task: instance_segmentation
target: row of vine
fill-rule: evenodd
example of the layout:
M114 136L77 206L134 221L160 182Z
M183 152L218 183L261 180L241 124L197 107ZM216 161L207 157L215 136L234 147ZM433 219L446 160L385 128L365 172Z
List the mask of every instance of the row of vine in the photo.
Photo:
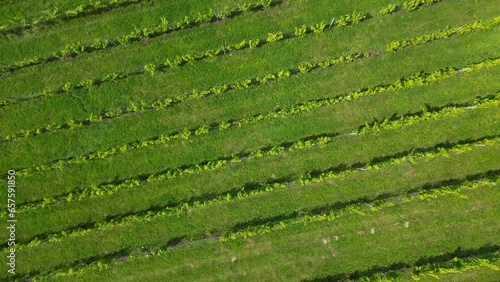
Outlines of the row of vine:
M72 91L80 89L92 89L105 83L116 82L134 76L142 74L148 74L153 75L160 71L176 68L191 62L198 61L225 55L238 50L251 49L261 47L268 44L305 35L312 32L316 33L325 31L326 24L323 22L308 27L304 25L300 31L296 28L296 31L292 33L285 33L281 32L269 33L266 38L261 38L249 40L244 40L237 43L225 45L214 49L210 49L200 53L192 54L179 55L174 58L169 58L160 63L151 63L145 64L142 68L126 72L114 72L106 75L100 78L87 79L77 82L67 82L55 88L47 88L37 93L25 95L13 99L0 101L0 106L20 103L36 99L71 93ZM351 25L367 18L366 14L354 12L352 15L341 16L335 25L339 25L344 22L343 26Z
M114 72L101 78L87 79L77 82L67 82L58 87L45 89L40 92L13 99L0 101L0 106L5 106L11 104L19 103L33 99L68 93L75 90L82 89L89 89L101 85L102 83L113 82L124 79L131 76L147 73L153 75L158 71L164 71L169 68L174 68L193 61L196 61L223 55L236 50L261 47L266 44L296 37L301 37L310 33L320 33L326 30L326 21L307 26L295 27L295 31L286 33L282 32L269 33L266 38L250 40L244 40L238 43L231 44L208 50L203 53L179 55L172 59L167 59L162 63L149 63L144 65L143 68L127 72ZM44 58L38 57L34 59L26 59L16 63L21 66L9 66L8 69L15 70L15 69L61 59L67 57L74 57L81 53L87 53L91 50L97 50L109 48L110 40L98 40L91 45L72 44L65 47L64 49ZM336 26L341 27L348 26L369 19L370 15L367 13L360 13L355 11L351 14L341 16L335 21L331 21L328 27ZM145 38L139 34L155 34L154 30L159 30L168 28L168 21L162 19L162 24L152 30L137 30L129 35L125 38L134 38L133 41L139 41ZM253 10L262 8L261 6L247 4L246 8L240 7L239 9ZM175 30L182 28L182 22L175 25ZM382 11L379 13L393 13L392 9L387 12ZM438 2L442 0L432 0L432 2ZM111 41L116 45L118 43Z
M157 37L161 35L184 29L192 28L201 24L219 21L225 19L233 18L240 14L258 11L287 2L290 0L261 0L260 2L239 4L238 7L231 8L227 7L219 11L211 9L205 14L198 13L198 15L189 17L185 16L182 20L170 25L166 18L161 18L161 24L150 28L138 28L126 35L119 36L113 39L95 39L94 42L85 44L79 42L66 45L63 49L56 51L49 55L23 59L12 63L0 69L0 74L8 72L13 72L20 69L63 59L63 58L74 57L84 53L89 53L114 47L128 43L139 42L145 39ZM145 0L113 0L107 4L99 4L99 2L83 5L68 13L77 16L87 13L93 9L93 5L102 6L121 6L118 4L112 4L118 1L125 3L141 2ZM403 9L408 12L416 10L423 5L431 5L443 0L409 0L402 4ZM395 4L391 4L378 12L381 14L391 14L401 8ZM343 26L350 24L350 16L338 18L336 25ZM323 22L310 27L311 31L318 31L327 25ZM299 34L303 34L308 31L303 27L295 29ZM57 16L48 14L45 16L50 21L56 20ZM28 21L24 20L22 26L23 29L28 26L33 26ZM67 12L61 12L58 16L62 16ZM330 27L335 23L333 19L329 26ZM97 8L99 11L107 8ZM10 28L4 27L4 31ZM0 33L3 31L0 27Z
M68 44L60 50L56 51L49 55L30 58L25 58L10 64L0 69L0 74L8 72L14 72L21 69L77 56L86 53L90 53L116 47L124 44L136 42L185 29L189 29L204 24L223 20L233 18L240 14L259 11L288 1L290 0L274 0L272 3L268 0L264 0L254 3L244 3L232 8L226 7L218 11L211 9L205 13L199 13L195 16L184 16L182 20L176 22L171 24L166 18L162 17L159 24L153 27L145 28L136 28L127 34L115 37L115 38L96 39L91 43L81 43L79 42ZM119 0L126 2L139 2L145 0ZM91 4L85 5L91 7Z
M484 187L492 187L499 179L498 174L493 177L486 177L480 176L476 179L470 180L465 180L457 184L440 187L429 188L407 194L393 196L383 200L378 200L370 202L366 201L345 206L339 209L333 209L310 212L285 220L280 221L276 223L267 223L248 227L239 231L229 231L219 237L219 241L237 240L282 230L294 226L301 225L305 225L317 222L334 220L340 217L356 214L363 215L370 212L375 212L385 208L410 202L425 200L432 200L439 197L461 195L463 198L462 191L477 189ZM60 268L46 273L35 273L26 275L23 279L30 278L34 281L39 281L54 277L66 277L76 275L82 275L91 271L101 271L108 268L112 265L121 262L125 260L129 261L143 257L155 257L164 255L171 251L172 247L168 245L167 246L155 247L147 251L141 249L133 251L128 251L128 254L122 254L94 260L84 260L72 265L71 267ZM213 236L205 236L200 241L214 241ZM406 199L404 202L400 199ZM139 255L132 255L134 253Z
M58 124L54 123L30 130L21 130L16 133L8 135L4 137L0 137L0 141L11 141L23 138L31 137L50 132L55 132L67 129L74 129L108 120L114 119L129 114L135 114L150 111L163 109L163 110L182 103L203 98L214 95L220 95L235 90L245 89L249 87L269 83L278 79L284 79L288 77L308 72L320 67L324 68L348 62L352 62L358 59L369 57L373 55L366 54L351 54L337 58L326 59L318 63L306 63L297 67L273 73L269 73L240 81L235 83L218 85L202 90L193 89L189 94L179 95L175 97L162 98L149 102L142 101L137 104L130 102L131 106L124 108L108 109L99 114L91 114L89 117L78 120L72 120Z
M412 278L419 281L421 276L430 276L439 279L439 275L453 273L461 273L471 269L474 269L484 267L497 271L500 271L500 267L494 264L493 263L500 258L500 256L497 252L484 257L462 258L456 257L449 262L443 263L430 263L422 266L418 266L413 269L412 274Z
M454 68L445 68L429 73L420 72L407 78L402 78L391 84L385 84L368 87L363 87L355 90L347 94L334 97L306 101L283 109L278 109L267 113L254 115L236 120L225 121L209 125L203 125L192 129L186 128L175 133L160 136L116 146L108 149L65 159L60 159L49 163L37 165L27 168L20 168L16 169L16 173L21 176L27 176L33 173L47 171L55 169L61 169L68 165L83 164L92 160L108 158L123 152L147 147L163 145L178 140L188 140L196 136L209 134L211 131L224 130L255 124L261 121L279 118L284 118L308 112L324 107L331 106L346 101L356 100L367 96L371 96L389 91L404 90L431 83L454 76L459 73L468 73L500 64L500 57L492 60L488 59L479 63L472 64L466 67L460 69Z
M112 119L129 114L168 108L181 103L213 95L219 95L232 90L247 88L252 85L258 85L300 73L306 73L319 67L323 68L345 62L351 62L361 56L365 57L374 56L374 54L363 53L365 54L352 54L335 59L329 59L316 63L311 63L307 62L295 68L284 70L274 73L270 73L252 78L247 79L231 84L225 84L211 87L205 90L198 90L194 89L189 94L179 95L175 97L162 98L149 102L141 101L137 104L130 102L131 106L124 108L118 108L105 110L99 114L92 114L88 117L77 120L72 119L61 124L52 123L35 129L24 129L12 134L9 134L4 137L0 137L0 141L8 141L35 136L45 133L58 131L68 129L73 129ZM479 30L477 29L468 29L467 33ZM417 45L422 43L415 42L416 43L409 46ZM150 71L155 72L154 66ZM127 75L118 77L126 78ZM396 48L394 51L400 50Z
M274 181L263 182L251 188L241 187L224 192L203 201L195 200L146 210L124 216L92 223L90 227L75 227L59 232L39 235L25 242L16 242L16 249L19 250L28 247L34 247L46 242L62 242L65 238L78 237L120 226L146 221L151 221L168 216L179 217L191 209L197 209L213 205L219 205L236 200L240 200L289 188L293 186L305 186L333 179L341 179L351 175L368 171L377 171L389 168L393 166L410 162L427 161L440 157L448 157L452 154L457 154L471 151L479 146L494 146L500 142L500 137L495 137L485 137L471 141L441 144L428 148L414 150L411 152L387 157L382 160L376 160L362 164L356 164L346 168L333 167L320 172L306 173L293 179L278 182ZM426 199L431 196L425 194L419 194L418 199ZM408 198L402 198L402 202L407 202ZM7 246L1 252L8 252ZM237 234L247 234L240 230ZM237 235L229 234L229 239ZM8 245L3 242L3 246Z
M378 200L374 201L367 205L366 202L349 205L340 209L335 209L328 211L321 210L321 213L315 212L306 213L305 215L277 222L273 222L250 227L235 231L230 231L219 237L219 241L223 242L231 240L242 239L266 234L287 228L293 225L304 225L315 222L324 221L331 221L345 215L354 214L364 215L366 212L375 211L388 207L394 206L398 204L405 204L410 202L435 199L441 196L456 196L462 198L468 197L460 192L465 189L469 190L476 189L483 186L494 187L496 182L500 177L490 179L480 179L473 181L465 181L458 185L451 185L429 190L425 189L405 195L400 195L391 199Z
M241 152L230 157L201 162L195 165L179 167L141 177L131 177L112 184L106 183L85 188L77 188L63 194L32 201L17 204L17 213L38 211L39 209L49 207L57 203L79 201L85 199L103 195L111 195L118 191L125 189L130 189L148 183L153 183L182 176L196 174L208 171L212 171L233 163L239 163L243 161L269 156L279 155L283 153L314 147L323 147L340 137L366 134L370 132L379 132L382 130L394 130L430 120L434 121L446 117L457 116L469 110L496 107L500 106L500 94L498 93L493 97L477 98L471 103L447 106L430 110L425 109L421 112L410 114L406 114L399 117L386 118L381 121L375 121L371 123L367 123L348 133L341 135L337 135L330 133L321 134L319 137L305 138L293 142L289 142L271 147L262 148L251 152ZM7 211L1 211L0 217L7 217Z
M484 21L478 21L458 27L450 29L443 30L409 39L390 42L387 46L387 51L395 51L412 46L420 45L429 42L450 37L454 35L460 35L478 31L487 31L492 29L496 27L500 22L500 16Z
M38 26L49 25L77 18L100 13L122 7L125 7L142 2L146 0L112 0L108 2L92 1L87 4L81 4L74 8L60 11L57 8L54 12L45 11L45 13L33 18L22 17L12 20L10 24L0 26L0 34L6 35L9 34L18 34L24 31Z
M336 274L304 280L302 282L315 282L344 281L348 282L361 281L366 282L370 281L379 282L400 282L410 279L406 274L411 274L412 278L417 281L426 276L430 276L437 279L441 279L440 275L451 273L462 273L470 269L487 268L494 270L500 270L495 264L500 257L499 249L499 245L486 245L476 249L470 249L464 250L458 247L455 251L429 257L424 257L413 263L403 262L397 262L390 265L382 266L375 266L369 269L352 273L344 273Z

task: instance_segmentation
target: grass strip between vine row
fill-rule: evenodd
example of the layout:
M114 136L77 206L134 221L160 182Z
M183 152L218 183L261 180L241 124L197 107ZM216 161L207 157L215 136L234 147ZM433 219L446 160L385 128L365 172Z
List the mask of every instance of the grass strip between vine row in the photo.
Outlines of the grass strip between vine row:
M19 168L15 169L17 174L21 176L27 176L33 173L46 171L56 169L61 169L69 165L86 163L94 159L102 159L110 157L126 151L148 147L162 145L177 140L187 140L195 136L208 135L211 131L222 130L254 124L261 121L278 118L282 118L312 111L321 108L334 105L341 102L346 101L356 100L366 96L370 96L386 92L390 90L399 90L408 89L424 85L460 74L464 74L500 64L500 58L495 59L488 59L478 63L472 64L462 68L445 68L429 73L420 72L410 77L399 79L391 84L384 84L368 87L359 88L347 94L336 96L336 97L311 100L294 105L290 107L235 120L224 121L208 125L204 125L191 129L185 128L177 132L166 135L162 135L144 140L123 144L101 151L92 152L85 155L63 159L56 160L45 164L36 165L28 168Z
M87 4L81 4L75 8L61 11L47 12L31 19L25 18L18 19L17 22L13 22L9 25L4 25L0 26L0 34L6 35L9 34L19 34L24 31L37 26L46 26L78 18L110 11L117 8L125 7L147 1L145 0L110 0L112 1L102 3L101 1L91 2ZM0 70L0 73L5 72L5 68ZM12 71L11 67L8 69Z
M273 232L278 232L292 226L312 224L325 221L332 221L338 218L354 214L362 215L398 205L419 201L429 201L441 197L453 197L468 198L461 192L486 187L494 187L500 178L498 171L471 176L463 180L457 180L452 184L442 186L429 184L403 194L389 196L371 201L363 200L354 203L349 202L337 208L325 207L316 208L312 210L297 212L283 216L287 219L261 224L250 225L241 229L228 231L222 234L200 234L200 238L169 245L153 247L146 251L142 249L132 250L124 250L100 257L83 259L74 262L69 266L65 265L55 270L43 273L33 271L28 274L16 274L16 279L31 279L31 281L39 281L53 277L82 275L90 271L100 271L108 268L112 265L143 257L153 257L160 256L176 248L206 242L240 240L256 236L261 236Z
M218 56L222 56L234 51L246 49L258 48L268 44L298 37L302 37L314 33L320 33L327 30L327 24L324 20L322 22L307 26L295 27L295 31L269 33L266 38L260 38L227 45L196 54L186 54L181 56L177 56L173 59L168 59L161 63L151 63L145 64L143 68L126 72L114 72L101 78L87 79L77 82L68 82L58 87L45 89L38 93L25 95L27 97L11 97L10 100L4 100L0 101L0 107L36 99L70 93L72 91L79 89L90 89L93 87L99 86L105 83L119 81L131 76L150 73L149 74L153 75L159 71L164 71L168 69L179 67L190 62L204 60ZM349 26L366 20L370 18L369 13L362 13L354 11L350 14L341 16L334 22L329 25L328 28ZM432 0L431 4L442 0ZM84 47L73 47L77 50ZM74 54L75 51L69 52L69 54ZM59 57L52 56L54 59Z
M282 181L270 180L249 188L245 186L231 189L220 193L202 201L195 198L186 202L181 202L153 208L124 216L115 216L107 220L87 224L85 228L77 226L57 233L39 235L24 242L16 242L16 250L32 247L48 242L59 242L66 238L83 236L95 232L144 221L151 221L168 216L180 216L188 210L202 208L207 206L223 204L227 202L240 200L258 195L270 193L277 190L288 189L292 186L306 186L315 183L324 182L333 179L341 179L347 176L368 171L377 171L401 164L422 161L426 162L439 157L448 157L452 154L469 152L478 147L491 146L497 145L500 141L500 136L488 136L473 140L460 141L454 143L438 144L433 147L416 149L409 153L399 153L380 160L376 159L370 162L352 165L347 168L341 168L335 167L321 171L307 172L290 180ZM5 241L4 241L2 253L10 251ZM232 238L236 235L226 235Z
M437 108L425 109L419 112L386 118L381 121L367 122L364 126L360 126L344 134L324 133L319 136L303 138L292 142L286 142L282 144L271 147L261 148L251 152L243 152L235 153L230 157L204 161L196 165L184 166L138 177L133 177L116 181L113 183L103 183L84 188L76 188L66 193L28 202L19 203L16 208L16 213L32 212L49 207L56 203L67 202L80 201L84 199L105 195L110 195L124 189L130 189L145 184L158 182L186 175L196 174L208 171L213 171L225 166L236 163L268 156L279 155L285 152L289 152L314 147L322 147L332 142L336 139L356 135L362 135L372 132L379 132L382 130L392 130L431 120L434 121L446 117L452 117L457 116L469 110L497 107L500 105L500 92L495 95L480 98L476 98L473 102L465 103L459 105L455 104ZM0 217L6 217L9 211L5 210L0 213Z

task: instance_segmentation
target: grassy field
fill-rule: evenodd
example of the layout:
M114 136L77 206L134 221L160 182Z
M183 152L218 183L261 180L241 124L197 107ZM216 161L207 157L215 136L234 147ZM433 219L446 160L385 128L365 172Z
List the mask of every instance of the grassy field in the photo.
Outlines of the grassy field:
M265 0L171 1L127 0L85 2L80 0L41 2L0 0L0 169L5 189L0 189L0 216L8 228L15 221L15 230L0 232L1 252L5 260L0 277L1 281L317 281L497 281L500 277L500 195L497 184L500 179L500 51L500 9L496 0L426 0L388 1ZM8 264L10 254L15 253L15 266ZM15 203L15 210L6 208L8 203Z

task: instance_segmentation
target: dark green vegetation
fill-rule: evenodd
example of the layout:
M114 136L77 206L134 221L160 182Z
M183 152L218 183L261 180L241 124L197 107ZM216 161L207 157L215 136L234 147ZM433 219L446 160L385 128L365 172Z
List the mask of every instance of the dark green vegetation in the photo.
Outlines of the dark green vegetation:
M498 48L500 15L497 1L409 0L405 2L300 0L264 1L184 1L178 4L144 1L105 1L93 7L80 1L53 1L60 11L50 20L34 20L49 15L24 3L6 1L0 12L10 19L25 12L25 22L3 20L0 38L1 83L0 102L0 171L5 180L9 169L17 170L16 275L1 271L0 280L101 281L191 281L195 280L272 281L388 281L441 278L456 281L493 281L498 278L500 248L498 183L500 175L500 53ZM0 233L3 258L8 254L8 232ZM88 5L72 17L64 14L80 5ZM0 199L7 199L7 189L1 189ZM2 208L0 215L5 221L8 209Z

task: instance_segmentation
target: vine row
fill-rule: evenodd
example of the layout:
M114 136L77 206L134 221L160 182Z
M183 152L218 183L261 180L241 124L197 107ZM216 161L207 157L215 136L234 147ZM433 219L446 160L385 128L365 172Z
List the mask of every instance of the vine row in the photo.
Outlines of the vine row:
M292 226L308 224L323 221L331 221L344 216L355 214L359 214L363 215L369 212L374 212L389 207L415 201L430 200L444 196L454 196L465 190L470 190L477 189L484 186L492 187L500 178L497 171L494 176L488 175L476 175L474 179L470 179L462 180L446 186L428 185L402 195L396 195L372 201L363 200L353 203L345 203L345 205L337 208L325 207L284 216L289 218L273 223L255 224L239 230L240 231L229 231L221 235L218 240L224 242L231 240L237 240L251 237L285 229ZM100 271L108 268L112 265L122 262L124 260L131 260L143 257L152 257L161 256L171 251L173 247L171 243L160 247L154 247L146 251L142 249L134 250L127 250L121 253L94 260L83 260L76 263L69 267L64 267L45 273L32 273L23 277L23 279L32 278L32 281L38 281L53 277L65 277L75 275L81 275L94 270ZM203 235L201 239L178 243L176 247L203 241L214 241L214 235ZM427 195L423 198L419 195ZM407 199L404 203L401 199Z
M402 281L405 273L411 272L414 280L418 280L426 274L422 273L415 273L419 268L424 267L430 270L434 269L440 273L430 275L437 279L440 279L439 274L450 273L460 273L467 270L482 267L487 267L495 270L498 268L493 264L500 258L499 245L485 245L477 249L468 249L464 250L458 247L454 252L449 252L435 256L419 258L415 263L399 262L386 266L375 266L369 269L352 273L343 273L310 279L304 280L301 282L314 282L347 281L351 282L358 281L397 282ZM438 271L443 269L443 273Z
M143 101L137 104L131 102L131 106L124 108L108 109L99 114L91 114L89 117L78 120L71 120L58 125L54 123L30 130L21 130L16 133L8 135L4 137L0 137L0 141L9 141L36 136L44 133L53 132L69 129L74 129L108 120L115 119L122 116L169 108L176 105L193 100L197 100L214 95L220 95L235 90L245 89L252 86L256 86L268 83L280 79L284 79L288 77L309 72L319 68L325 68L343 63L352 62L358 59L374 56L365 52L364 54L351 54L336 58L326 59L317 63L305 63L299 66L273 73L269 73L240 81L235 83L218 85L202 90L193 89L189 94L179 95L175 97L161 98L148 103Z
M450 185L432 189L424 189L412 192L405 195L400 195L386 199L376 200L370 203L364 202L352 204L339 209L333 209L325 211L323 208L320 213L316 210L308 212L305 215L284 220L277 222L272 222L254 226L234 231L230 231L219 237L219 242L225 242L230 240L243 239L269 233L287 228L293 225L306 225L310 223L322 221L332 221L342 216L353 214L365 215L368 212L375 211L400 204L416 201L435 199L441 196L457 196L461 198L467 198L461 192L464 190L473 190L483 186L494 187L500 178L500 177L489 179L477 179L473 181L465 181L457 185Z
M248 160L269 156L279 155L283 153L315 147L322 147L332 142L337 138L358 135L362 135L372 132L379 132L382 130L394 130L430 120L434 121L446 117L457 116L469 110L496 107L500 106L500 92L495 95L476 99L471 103L467 103L459 105L451 105L437 108L425 109L417 113L407 114L397 117L386 118L381 121L375 121L371 123L367 123L348 133L341 135L331 133L327 133L311 137L303 138L293 142L286 142L282 144L271 147L261 148L251 152L241 152L225 158L220 158L213 160L205 161L195 165L178 167L161 172L139 177L132 177L112 183L105 183L95 186L74 189L66 193L38 200L21 203L17 206L17 213L38 211L37 210L51 206L56 203L78 201L88 198L104 195L111 195L118 191L125 189L129 189L149 183L153 183L182 176L196 174L208 171L213 171L230 164L237 163ZM8 212L5 210L0 213L0 217L6 217Z
M365 171L377 171L408 162L429 161L438 157L448 157L452 154L464 153L470 151L479 146L492 146L500 143L500 137L485 137L471 141L462 141L454 143L439 144L433 147L414 150L410 153L405 152L386 157L362 164L356 164L346 168L342 166L335 167L321 171L309 172L291 179L279 180L273 180L250 186L246 185L223 192L209 198L203 196L194 198L189 201L166 205L122 216L117 216L82 226L77 226L55 233L41 234L24 242L16 242L16 250L28 247L34 247L46 242L60 242L66 238L82 236L120 226L141 222L147 222L168 216L179 217L187 211L213 205L219 205L236 200L240 200L289 188L293 186L305 186L333 179L341 179L353 174L361 173ZM432 196L425 194L418 194L419 199L426 199ZM1 252L8 252L7 243L3 243L4 248ZM402 198L402 202L408 202L407 198ZM447 191L448 195L455 192Z
M439 145L430 150L416 150L402 157L395 157L385 161L369 163L364 165L360 165L354 168L343 170L339 172L334 169L323 171L321 172L307 173L302 176L299 181L301 185L306 185L312 183L317 183L326 181L332 179L343 178L348 175L350 175L359 171L377 171L391 166L397 164L410 162L413 163L422 160L427 162L440 156L448 157L452 154L462 153L471 151L478 146L492 146L498 144L500 137L496 136L479 139L468 143L466 142L458 142L453 145L445 146L447 145Z
M390 42L387 46L387 51L392 51L394 52L399 50L410 46L414 46L424 44L433 41L450 37L454 35L460 35L474 32L479 31L487 31L492 29L496 27L500 22L500 16L484 21L478 21L458 27L439 31L432 33L409 39L397 41Z
M410 0L403 3L403 8L407 11L414 11L418 9L422 6L426 5L427 6L432 5L438 2L440 2L440 0L436 1L437 0Z
M89 117L77 120L72 119L61 124L48 124L35 129L22 129L15 133L6 135L5 137L0 137L0 142L10 141L39 135L45 133L69 129L74 129L108 120L117 118L127 114L136 113L168 108L187 101L194 100L213 95L219 95L237 89L244 89L254 85L258 85L273 81L279 78L281 79L301 73L305 73L316 69L320 67L323 68L345 62L351 62L361 57L377 56L374 54L365 53L363 54L352 54L334 59L329 59L316 63L307 62L297 67L242 80L242 81L231 84L224 84L215 86L202 90L193 89L189 94L180 95L175 97L161 98L151 102L141 101L137 104L132 101L129 107L111 109L105 110L98 114L91 113ZM150 71L156 71L150 68ZM128 76L119 76L124 78ZM92 87L90 84L86 87Z
M424 85L454 76L459 73L468 73L500 64L500 58L488 59L479 63L472 64L460 69L454 68L445 68L429 73L420 72L407 78L402 78L391 84L385 84L368 87L359 88L347 94L334 97L311 100L291 106L287 108L279 109L266 113L247 117L236 120L225 121L208 125L203 125L192 129L186 128L178 132L120 145L104 150L65 159L60 159L49 163L37 165L27 168L21 168L15 170L21 176L27 176L33 173L47 171L55 169L61 169L68 165L81 164L86 163L92 160L108 158L123 152L147 147L163 145L176 140L188 140L194 136L206 135L215 130L223 130L255 124L261 121L279 118L284 118L308 112L324 107L331 106L346 101L356 100L367 96L371 96L389 91L394 91L408 89Z
M0 34L6 35L9 34L19 34L24 31L31 29L37 26L50 25L57 23L90 15L98 14L118 8L125 7L143 2L146 0L112 0L108 2L92 1L87 4L81 4L72 9L60 11L57 8L54 12L45 11L44 14L34 18L20 18L15 21L11 20L11 24L0 26ZM4 72L3 68L0 72Z
M420 280L420 276L430 276L439 279L438 275L442 274L455 273L460 273L466 271L470 269L474 269L482 267L486 267L496 271L500 271L500 268L492 263L500 258L500 254L495 253L485 257L463 258L456 257L450 261L452 262L444 263L430 263L426 265L416 267L413 271L412 279L416 280Z
M117 36L116 38L96 39L91 43L81 43L79 42L68 44L58 51L56 51L49 55L23 59L12 63L6 67L0 68L0 75L9 72L14 72L21 69L77 56L86 53L91 53L112 48L129 43L140 42L146 39L153 38L181 30L188 29L204 24L218 22L223 20L230 19L242 14L253 12L262 11L266 9L287 2L291 0L262 0L258 2L239 4L238 7L231 8L227 7L218 11L211 9L206 13L199 13L195 16L186 16L181 20L171 24L165 17L160 18L160 24L149 28L137 28L125 35ZM143 0L123 0L126 1L145 1Z
M250 40L244 40L238 43L231 44L208 50L202 53L181 55L177 56L173 59L168 59L162 63L149 63L144 65L143 68L127 72L114 72L101 78L87 79L77 82L67 82L60 86L55 88L47 88L38 93L32 94L25 97L9 98L9 100L0 100L0 107L23 102L44 97L49 97L62 94L66 94L79 89L89 89L108 82L115 82L131 76L148 73L152 75L159 71L165 71L166 69L178 67L193 61L197 61L224 55L235 50L250 49L264 46L266 44L296 37L302 37L311 33L319 33L325 31L327 26L326 21L307 26L295 27L295 31L285 33L281 32L269 33L267 38L263 38ZM102 49L108 48L110 42L98 40L98 44L94 42L92 47L87 47L76 44L66 46L64 50L59 52L55 55L48 56L42 61L52 61L61 59L69 56L73 57L81 53L88 53L88 49L94 49L102 45ZM341 16L335 21L330 22L329 29L334 26L341 27L348 26L372 18L368 13L360 13L355 11L351 14ZM263 7L258 6L251 6L250 10L258 10ZM442 0L432 0L433 4ZM165 23L166 19L161 21ZM58 54L62 52L65 55ZM155 29L161 28L157 26ZM32 61L32 58L27 61Z
M100 78L86 79L79 82L67 82L58 87L52 88L47 88L38 93L0 101L0 106L5 106L42 98L71 93L72 91L80 89L86 89L88 90L106 83L120 81L132 76L147 74L153 75L160 71L164 71L182 66L190 62L199 61L225 55L238 50L258 48L268 44L296 37L300 37L313 32L323 32L327 26L323 21L321 27L317 27L318 23L309 27L303 26L304 29L290 33L277 32L268 34L266 38L247 40L232 44L226 45L197 54L193 54L177 55L174 59L170 58L160 63L151 63L145 64L142 68L126 72L114 72L106 75ZM356 12L351 15L341 16L339 21L335 24L338 26L347 26L361 21L365 19L368 15Z
M64 48L49 55L22 59L0 69L0 75L7 72L13 72L23 68L34 66L71 57L75 57L83 53L90 53L111 48L128 43L139 42L146 39L156 37L176 31L195 27L202 24L221 21L221 20L233 18L241 14L259 11L288 2L294 2L289 0L261 0L260 2L239 4L238 7L231 8L227 7L218 11L211 9L205 14L198 13L198 15L189 17L185 16L182 20L170 25L167 19L162 17L160 20L161 24L148 28L138 28L126 35L119 36L115 38L96 39L91 43L83 44L79 42L66 45ZM16 31L21 31L43 23L45 24L82 16L101 12L110 9L142 2L143 0L113 0L105 4L98 2L83 5L83 4L72 10L50 13L48 13L41 18L32 20L25 19L21 19L18 26L0 26L0 33L7 33ZM416 10L421 6L426 5L431 5L443 0L410 0L404 2L402 6L405 11L410 12ZM393 3L379 11L380 14L391 14L401 8ZM344 26L350 24L349 17L341 17L337 22L339 26ZM309 27L315 32L325 27L326 23L323 22ZM303 27L295 29L301 34L306 33L308 29ZM336 23L333 19L329 27Z

